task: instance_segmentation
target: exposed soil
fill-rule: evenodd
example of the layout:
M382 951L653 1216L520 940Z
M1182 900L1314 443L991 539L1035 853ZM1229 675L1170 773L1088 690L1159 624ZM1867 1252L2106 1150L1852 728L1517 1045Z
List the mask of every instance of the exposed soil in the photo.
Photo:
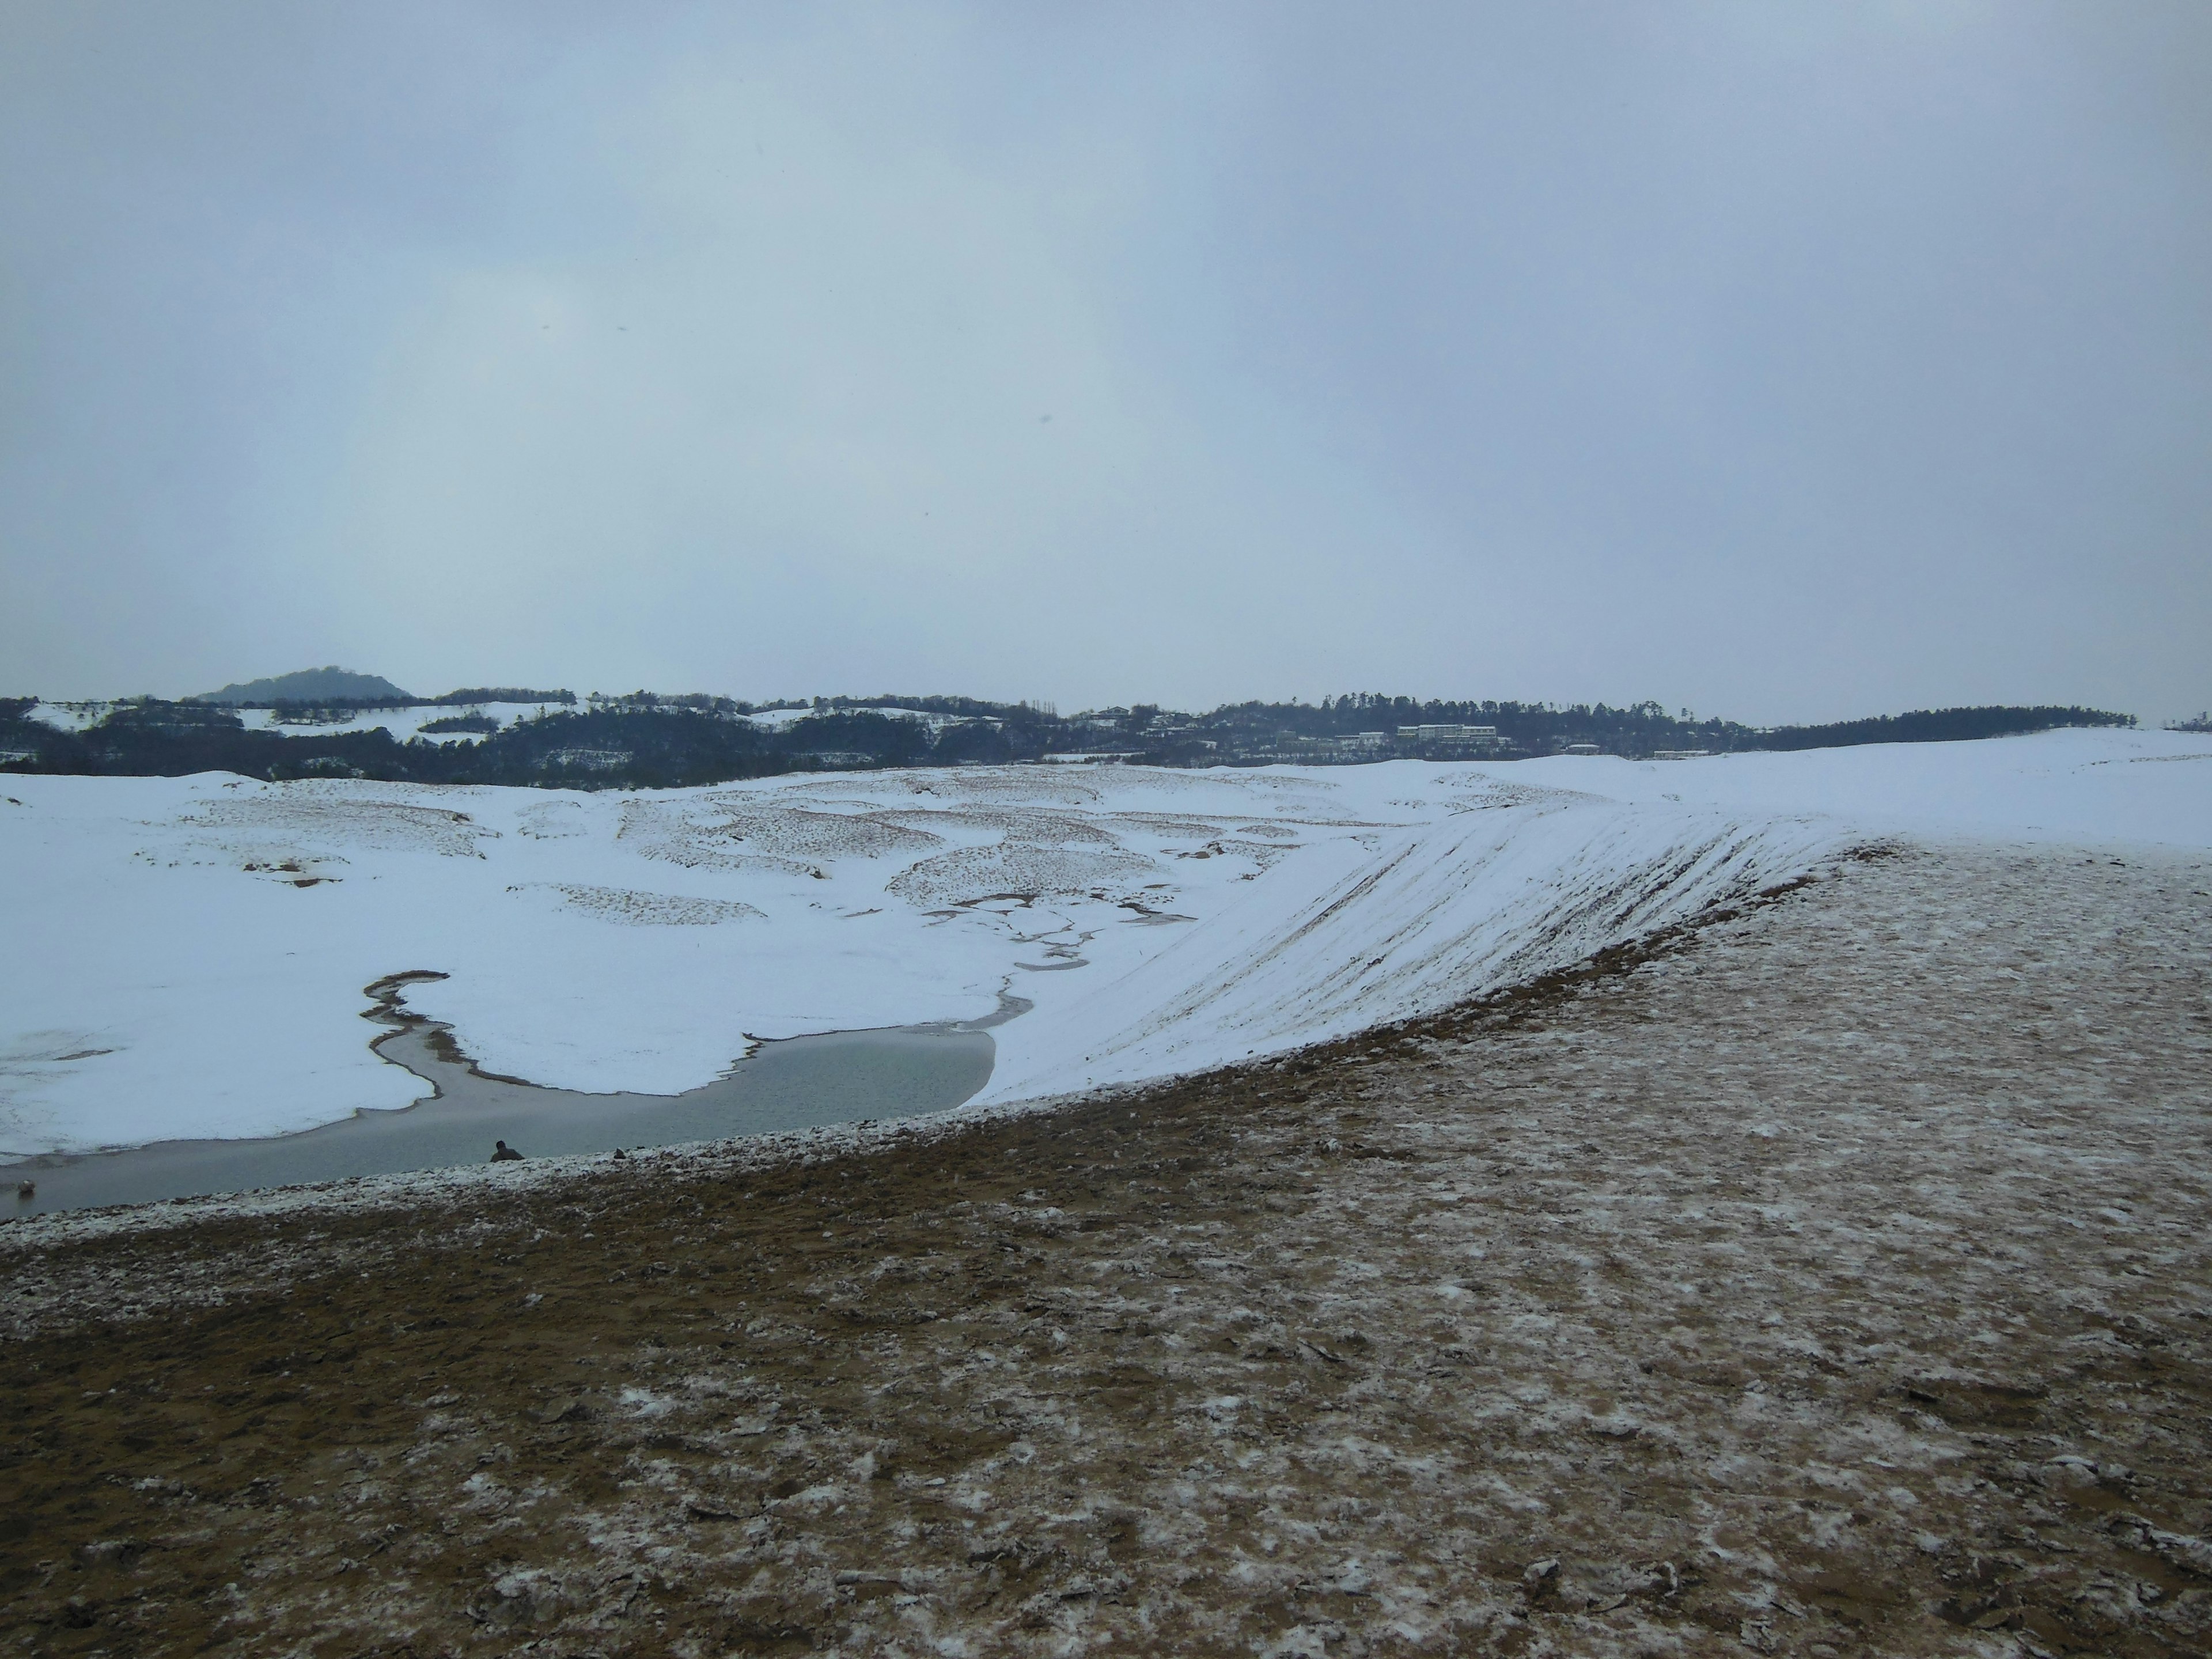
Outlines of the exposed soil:
M0 1628L24 1653L1059 1653L1091 1646L1176 1653L2195 1653L2212 1644L2212 872L2202 859L1947 848L1868 860L1641 961L1295 1058L1025 1115L351 1190L260 1206L172 1206L129 1225L49 1220L0 1228L9 1340L0 1350Z

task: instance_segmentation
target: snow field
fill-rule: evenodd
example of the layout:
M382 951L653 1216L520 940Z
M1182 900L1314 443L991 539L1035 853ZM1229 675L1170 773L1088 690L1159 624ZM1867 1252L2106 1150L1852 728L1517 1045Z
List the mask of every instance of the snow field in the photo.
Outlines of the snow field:
M407 994L488 1069L566 1088L676 1092L714 1077L762 1037L988 1016L1008 992L1035 1007L995 1029L1000 1061L981 1102L1006 1102L1200 1068L1413 1015L1540 974L1802 872L1869 834L2212 846L2212 742L2174 734L2094 732L2019 739L1643 764L1601 760L1194 772L1115 768L1012 768L814 775L636 796L320 781L271 786L216 774L179 780L12 776L0 801L0 1154L88 1149L184 1136L273 1134L413 1101L426 1086L369 1051L364 985L413 969L447 974Z

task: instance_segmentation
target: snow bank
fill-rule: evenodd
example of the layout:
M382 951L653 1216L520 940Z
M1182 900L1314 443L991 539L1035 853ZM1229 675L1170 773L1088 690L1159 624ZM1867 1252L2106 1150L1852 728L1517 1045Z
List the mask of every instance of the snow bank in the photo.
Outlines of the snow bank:
M2212 741L2169 733L2101 732L1650 764L1599 760L1207 772L1020 768L814 775L640 796L324 781L270 786L216 774L183 779L9 777L0 786L0 890L11 946L0 961L0 1152L32 1154L189 1135L276 1133L416 1099L424 1085L369 1052L364 985L413 969L447 974L409 993L489 1069L569 1088L677 1092L714 1077L761 1037L987 1016L1009 991L1035 1008L997 1029L1000 1062L984 1100L1006 1101L1200 1067L1419 1012L1542 972L1801 871L1868 831L2212 845Z

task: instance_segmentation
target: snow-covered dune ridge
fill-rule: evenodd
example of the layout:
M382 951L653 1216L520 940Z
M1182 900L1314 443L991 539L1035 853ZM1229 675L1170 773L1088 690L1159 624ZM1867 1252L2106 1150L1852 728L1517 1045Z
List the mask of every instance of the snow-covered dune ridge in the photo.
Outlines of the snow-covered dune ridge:
M369 1051L364 985L410 969L447 975L408 994L488 1069L569 1088L676 1092L713 1078L761 1037L988 1016L1007 992L1034 1006L996 1029L1000 1061L983 1100L1003 1103L1232 1061L1419 1013L1542 974L1799 874L1869 836L1933 834L2192 848L2212 846L2212 741L2173 734L2097 731L1993 742L1651 763L1597 760L1196 772L1056 767L814 775L640 795L320 781L272 786L216 774L180 780L15 776L0 782L0 1152L21 1154L192 1135L276 1133L416 1099L424 1085Z
M1319 850L1095 992L1035 1013L1003 1031L1001 1060L983 1099L1003 1101L1206 1067L1440 1009L1474 994L1535 979L1623 942L1650 935L1799 875L1850 842L1835 821L1780 816L1750 823L1677 805L1640 810L1578 794L1510 786L1462 798L1440 820Z

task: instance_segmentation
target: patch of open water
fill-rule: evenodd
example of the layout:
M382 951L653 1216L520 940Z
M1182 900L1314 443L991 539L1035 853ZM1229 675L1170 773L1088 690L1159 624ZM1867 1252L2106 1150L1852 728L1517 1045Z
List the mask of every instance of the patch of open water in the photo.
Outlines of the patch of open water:
M969 1100L989 1080L996 1052L988 1028L1027 1010L1025 1000L1003 995L999 1013L973 1023L827 1033L763 1042L719 1079L681 1095L597 1094L544 1087L479 1070L457 1048L447 1026L405 1012L399 1000L406 984L441 975L412 973L379 981L367 992L379 1005L368 1017L394 1029L372 1043L380 1056L434 1085L436 1093L403 1109L368 1111L305 1132L263 1139L173 1140L104 1153L46 1155L0 1167L0 1204L16 1216L258 1189L485 1162L501 1139L528 1158L599 1152L941 1112ZM27 1198L15 1189L26 1181L36 1188Z

